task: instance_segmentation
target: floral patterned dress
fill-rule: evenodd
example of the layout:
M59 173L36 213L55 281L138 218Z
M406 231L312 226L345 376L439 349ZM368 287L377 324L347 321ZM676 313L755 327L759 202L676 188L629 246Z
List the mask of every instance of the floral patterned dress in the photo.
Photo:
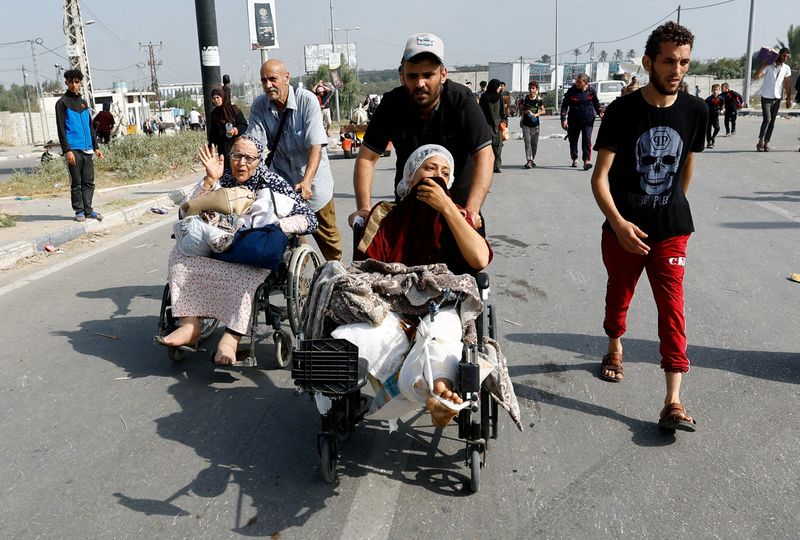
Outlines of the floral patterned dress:
M267 277L269 270L240 264L235 264L204 257L185 256L175 247L169 256L169 278L173 315L177 317L194 316L204 318L214 318L229 329L240 334L249 333L255 290ZM306 203L284 179L259 165L253 177L243 183L237 183L228 170L212 189L236 186L245 187L256 193L264 188L288 196L294 200L294 205L289 215L279 220L278 225L286 234L306 234L316 231L317 219ZM210 191L200 182L188 198L198 197Z

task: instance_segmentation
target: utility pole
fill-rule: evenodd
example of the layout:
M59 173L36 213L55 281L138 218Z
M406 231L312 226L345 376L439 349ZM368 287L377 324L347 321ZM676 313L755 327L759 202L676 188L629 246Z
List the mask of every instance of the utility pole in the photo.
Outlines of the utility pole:
M93 86L90 69L88 56L78 0L64 0L64 19L63 26L64 32L67 38L67 55L69 58L70 69L79 69L83 75L83 79L82 83L84 96L90 108L94 109L95 105L94 101Z
M750 84L752 69L753 30L754 24L755 0L751 0L749 22L745 63L745 72L743 75L743 100L745 105L749 108L750 106L750 92L751 84Z
M558 61L558 0L555 0L555 31L554 58L553 56L554 64L554 110L559 107L561 85L559 80Z
M155 107L160 115L161 112L161 102L160 89L157 77L157 67L161 65L161 61L156 62L154 54L154 48L161 48L163 42L159 42L157 45L150 42L145 45L139 42L140 49L147 47L149 56L148 65L150 66L151 82L151 89L155 94L156 105Z
M331 37L332 53L336 55L335 35L332 0L329 0L331 28ZM340 120L340 113L339 92L338 88L334 84L334 90L336 110L336 119L338 123Z
M45 119L44 98L39 78L38 65L35 52L34 45L44 43L40 37L35 40L30 40L31 51L37 92L37 96L39 100L40 118L42 126L42 137L44 141L50 140L49 126Z
M205 118L207 123L210 119L213 106L211 99L211 93L213 89L221 87L221 76L219 52L219 44L214 0L195 0L196 17L198 37L198 44L201 62L201 69ZM207 135L210 135L211 130L207 129Z
M677 10L677 24L680 24L681 12L681 5L678 5Z
M27 108L28 120L28 130L29 144L34 144L33 126L31 108L30 99L28 89L26 74L27 69L22 64L21 68L23 79L23 85Z

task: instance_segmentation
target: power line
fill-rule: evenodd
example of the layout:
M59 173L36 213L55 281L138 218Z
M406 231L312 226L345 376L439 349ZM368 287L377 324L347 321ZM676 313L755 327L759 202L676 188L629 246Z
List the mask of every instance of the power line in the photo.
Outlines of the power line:
M571 54L575 49L579 49L592 43L596 45L612 44L613 43L621 42L641 34L647 31L660 23L678 11L675 9L654 23L635 33L618 39L605 41L598 41L596 40L584 43L577 47L573 47L557 54L560 56L566 54Z
M711 7L713 7L730 3L737 1L738 0L727 0L719 2L705 5L686 8L681 8L683 12L684 11L688 11L692 10L703 9Z

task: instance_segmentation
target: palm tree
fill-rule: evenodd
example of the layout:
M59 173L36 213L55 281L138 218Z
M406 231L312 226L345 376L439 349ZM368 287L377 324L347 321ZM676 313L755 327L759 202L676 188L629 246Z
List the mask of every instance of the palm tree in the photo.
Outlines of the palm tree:
M621 62L624 58L624 54L622 50L618 49L614 51L613 60L616 62Z
M626 56L629 60L634 58L636 56L636 52L635 49L629 49Z
M606 62L608 57L608 55L607 51L603 50L601 50L599 54L599 61L602 62Z
M549 64L551 63L551 56L547 54L543 54L540 59L540 63Z
M795 26L791 24L787 32L787 42L785 43L779 39L777 41L778 48L788 47L793 57L799 61L800 61L800 26L795 27Z
M578 48L577 48L573 50L573 54L575 55L575 61L577 64L578 58L578 57L581 53L580 49Z

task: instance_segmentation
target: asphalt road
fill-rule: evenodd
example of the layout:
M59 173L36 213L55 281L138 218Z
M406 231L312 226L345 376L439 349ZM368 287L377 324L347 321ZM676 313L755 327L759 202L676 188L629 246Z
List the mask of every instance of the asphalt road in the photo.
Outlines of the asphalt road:
M496 176L485 210L495 259L489 270L499 316L500 337L521 406L526 431L520 433L503 417L500 437L489 453L479 494L468 495L462 448L453 429L435 432L424 416L390 435L380 423L367 422L343 446L339 485L322 483L315 448L317 413L308 398L295 395L288 371L270 368L271 344L259 347L266 366L255 370L214 370L203 354L173 365L153 342L170 241L169 218L68 247L63 254L0 275L0 309L3 314L0 401L0 538L227 538L240 536L294 538L795 538L800 524L800 458L798 304L800 286L786 278L800 268L797 121L779 123L770 154L754 153L756 120L741 119L737 136L718 139L716 150L701 154L690 195L697 231L689 245L686 285L689 354L694 366L685 379L684 400L699 424L698 433L663 436L655 426L663 395L654 307L647 283L641 283L630 313L624 384L606 384L596 376L606 340L601 327L605 278L599 247L601 218L589 189L589 173L570 168L564 140L543 137L535 170L523 171L522 141L510 141L504 151L505 171ZM333 160L340 225L352 208L351 161ZM375 193L389 197L392 159L383 158ZM542 135L559 133L556 121L547 120Z
M38 157L34 158L18 158L14 158L0 161L0 182L4 182L9 180L14 172L18 170L29 172L38 167L40 160Z

